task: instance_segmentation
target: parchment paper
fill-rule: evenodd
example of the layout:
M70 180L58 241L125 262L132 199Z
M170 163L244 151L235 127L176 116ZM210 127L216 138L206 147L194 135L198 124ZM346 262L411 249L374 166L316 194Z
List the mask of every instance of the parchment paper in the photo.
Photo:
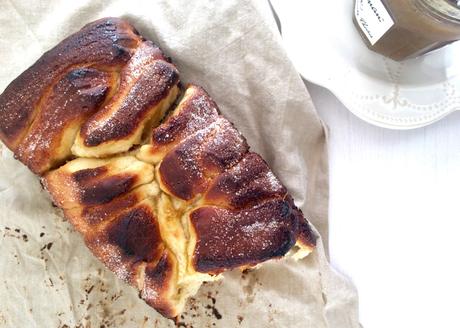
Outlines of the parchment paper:
M261 153L294 196L298 204L324 237L327 233L327 208L328 188L325 134L304 85L282 49L273 19L267 2L197 1L63 1L1 0L0 5L0 90L56 43L88 22L106 16L121 16L128 19L147 37L155 41L177 64L184 82L195 82L205 87L219 105L221 110L247 138L253 150ZM139 299L135 290L121 282L90 254L80 237L52 204L36 177L21 164L13 159L11 152L2 145L0 168L0 327L175 327L172 322L163 318ZM298 262L290 260L273 261L254 271L244 274L236 271L225 274L225 280L203 286L198 295L191 300L177 325L181 327L341 327L358 327L357 296L352 284L331 271L320 239L317 250L306 259Z

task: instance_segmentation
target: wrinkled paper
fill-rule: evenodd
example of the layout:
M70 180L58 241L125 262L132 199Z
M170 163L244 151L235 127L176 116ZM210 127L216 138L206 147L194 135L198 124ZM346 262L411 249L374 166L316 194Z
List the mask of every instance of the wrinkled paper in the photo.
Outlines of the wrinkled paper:
M327 233L327 209L328 187L325 133L304 85L280 45L280 38L268 4L264 1L103 1L59 1L5 0L0 3L0 90L34 62L45 51L90 21L106 16L121 16L133 23L143 35L157 43L178 66L183 83L192 82L202 85L218 103L222 113L234 123L247 139L253 150L261 154L288 188L305 214L324 237ZM0 143L0 327L175 327L315 327L358 327L357 295L354 287L329 267L321 240L316 251L302 261L284 260L272 261L251 272L234 271L225 274L225 279L204 285L196 296L189 301L177 324L162 317L138 298L137 292L120 281L87 250L81 237L63 217L60 210L52 206L48 195L42 190L38 178L13 158L12 153Z

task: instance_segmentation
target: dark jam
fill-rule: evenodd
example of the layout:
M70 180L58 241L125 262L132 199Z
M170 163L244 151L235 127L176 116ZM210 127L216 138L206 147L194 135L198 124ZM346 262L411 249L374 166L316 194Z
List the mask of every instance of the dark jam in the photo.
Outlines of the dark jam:
M358 24L356 14L354 15L354 22L364 41L371 50L398 61L419 56L460 39L460 9L456 0L356 0L356 5L367 6L372 9L366 12L378 15L388 14L394 23L377 41L371 42L365 30L369 27ZM380 13L376 10L382 8L388 13Z

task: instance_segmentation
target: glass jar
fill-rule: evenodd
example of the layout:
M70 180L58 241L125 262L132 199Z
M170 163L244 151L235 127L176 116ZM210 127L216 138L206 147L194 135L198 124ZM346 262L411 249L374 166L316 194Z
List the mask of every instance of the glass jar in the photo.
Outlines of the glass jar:
M355 0L354 23L367 46L374 51L398 61L408 58L416 57L460 39L460 1L452 0Z

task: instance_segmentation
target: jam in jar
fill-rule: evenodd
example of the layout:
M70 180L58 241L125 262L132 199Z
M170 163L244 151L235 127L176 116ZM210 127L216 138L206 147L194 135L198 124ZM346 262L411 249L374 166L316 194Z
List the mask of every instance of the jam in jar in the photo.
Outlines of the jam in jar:
M355 0L354 22L365 43L371 50L398 61L419 56L460 39L460 1L452 0Z

